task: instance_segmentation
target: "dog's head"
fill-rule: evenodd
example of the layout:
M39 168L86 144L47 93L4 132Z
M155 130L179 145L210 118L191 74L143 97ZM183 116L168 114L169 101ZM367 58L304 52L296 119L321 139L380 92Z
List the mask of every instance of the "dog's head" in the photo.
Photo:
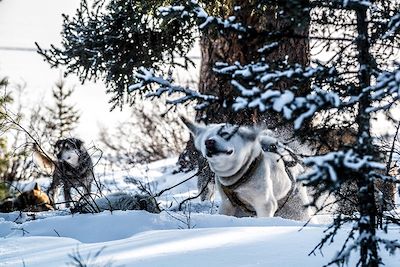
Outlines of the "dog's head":
M243 165L252 153L261 153L261 147L258 140L259 130L255 128L234 125L222 123L223 124L213 124L206 126L194 123L184 118L181 119L189 129L194 138L195 146L208 161L212 170L218 175L230 176L236 173Z
M69 164L74 167L78 166L79 164L79 156L81 155L82 151L83 141L80 140L75 138L68 138L66 139L58 140L55 145L55 154L58 160L67 162Z

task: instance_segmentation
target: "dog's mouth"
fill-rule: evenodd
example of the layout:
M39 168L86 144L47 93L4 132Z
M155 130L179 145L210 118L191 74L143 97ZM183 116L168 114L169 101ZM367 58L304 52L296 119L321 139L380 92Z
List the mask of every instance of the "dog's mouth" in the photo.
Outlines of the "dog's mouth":
M219 155L231 155L233 152L233 150L229 149L231 150L227 150L211 149L207 149L206 154L207 157L211 157Z

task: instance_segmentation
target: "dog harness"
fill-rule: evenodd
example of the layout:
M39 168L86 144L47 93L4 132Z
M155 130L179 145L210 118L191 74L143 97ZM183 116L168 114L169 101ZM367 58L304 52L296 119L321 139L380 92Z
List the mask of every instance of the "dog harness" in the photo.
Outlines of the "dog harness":
M239 187L248 181L254 172L262 161L264 156L262 151L259 156L256 157L250 165L248 169L242 176L243 177L233 184L227 185L220 184L221 188L230 201L232 203L241 209L242 211L255 217L256 216L256 212L250 204L240 199L235 191ZM296 182L289 168L289 167L293 167L296 163L284 161L285 170L290 180L292 181L292 185L290 190L286 196L286 198L279 206L275 213L281 210L293 194L296 188ZM278 154L277 148L275 144L270 144L270 145L262 147L263 151ZM227 176L223 178L228 178Z
M253 160L248 169L242 176L243 177L233 184L227 186L222 184L220 185L223 191L230 201L241 209L245 212L250 214L253 216L257 215L256 214L255 210L247 203L246 203L240 199L235 191L237 188L248 181L263 159L263 152L261 152L260 155Z

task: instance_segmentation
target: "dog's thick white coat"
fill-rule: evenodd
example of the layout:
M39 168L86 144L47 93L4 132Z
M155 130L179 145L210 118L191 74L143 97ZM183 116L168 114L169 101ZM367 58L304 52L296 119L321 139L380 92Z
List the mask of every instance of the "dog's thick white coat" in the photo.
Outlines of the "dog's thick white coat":
M260 132L251 128L234 126L223 124L213 124L206 126L199 125L184 119L183 120L194 136L195 146L207 160L211 169L216 174L216 184L221 197L221 205L219 209L219 214L231 215L240 217L251 215L230 201L222 188L224 186L228 186L238 183L241 178L247 180L235 189L235 193L241 201L250 205L259 217L266 217L279 216L285 218L304 221L310 218L310 211L304 205L309 203L308 195L305 187L297 182L293 183L292 179L297 177L303 170L300 164L290 167L285 167L284 159L291 156L283 150L279 150L279 141L265 132ZM243 177L252 164L260 156L261 160L249 177ZM279 153L270 152L262 147L278 146ZM210 152L210 141L206 140L212 140L213 146Z

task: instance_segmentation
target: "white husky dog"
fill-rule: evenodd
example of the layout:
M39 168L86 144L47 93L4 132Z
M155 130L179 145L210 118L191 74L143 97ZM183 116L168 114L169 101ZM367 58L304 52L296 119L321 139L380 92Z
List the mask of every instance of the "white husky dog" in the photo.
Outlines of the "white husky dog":
M213 124L206 126L194 123L182 118L184 122L194 136L195 146L207 160L211 169L216 174L216 185L221 197L221 205L218 210L220 214L242 217L247 216L267 217L278 216L285 218L304 221L310 219L310 211L305 206L309 201L306 189L299 183L295 179L303 170L300 164L296 162L284 148L284 146L273 137L254 128L225 124ZM286 160L292 159L290 163Z

